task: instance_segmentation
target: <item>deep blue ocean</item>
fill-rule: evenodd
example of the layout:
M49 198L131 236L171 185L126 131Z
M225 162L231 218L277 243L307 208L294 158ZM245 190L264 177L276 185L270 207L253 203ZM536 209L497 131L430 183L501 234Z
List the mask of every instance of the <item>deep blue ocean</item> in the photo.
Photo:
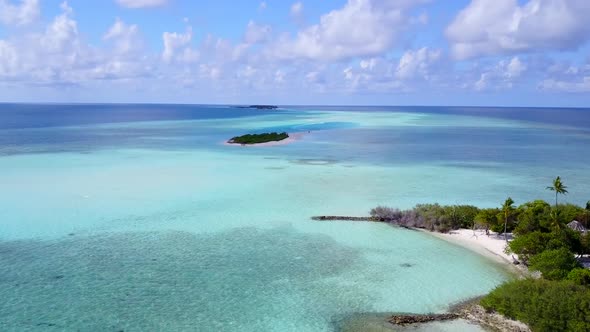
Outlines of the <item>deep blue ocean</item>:
M272 111L233 107L228 105L161 105L119 104L42 105L38 104L0 104L0 155L53 152L84 152L115 147L169 149L167 148L199 149L210 140L226 139L228 135L238 134L242 132L229 132L221 127L190 127L191 121L234 119L256 119L261 116L277 120L308 112L330 112L341 115L350 112L372 114L376 113L429 115L432 121L445 122L441 125L415 126L398 126L393 130L385 126L365 128L354 121L288 122L250 128L247 132L264 132L273 131L331 133L338 130L348 130L349 134L338 137L339 142L356 144L366 142L362 149L350 149L344 146L330 146L332 153L319 149L305 153L308 157L317 157L326 153L349 159L364 159L368 162L408 162L433 160L443 162L506 162L522 164L545 162L549 156L554 164L569 163L582 169L589 163L587 138L590 131L590 109L556 108L434 107L390 107L326 106L286 107ZM463 124L461 120L470 119L501 121L520 125L484 126L477 124ZM394 141L403 144L388 144ZM142 126L134 127L139 122Z

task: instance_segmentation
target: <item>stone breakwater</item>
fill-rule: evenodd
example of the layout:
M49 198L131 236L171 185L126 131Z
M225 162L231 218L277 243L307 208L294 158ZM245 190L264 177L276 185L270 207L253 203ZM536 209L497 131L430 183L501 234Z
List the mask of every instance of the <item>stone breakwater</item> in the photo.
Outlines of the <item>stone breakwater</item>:
M494 312L487 312L482 306L478 304L478 301L472 301L456 307L454 313L464 319L494 331L507 332L532 332L527 325L521 322L510 319Z
M364 217L342 216L314 216L310 219L318 221L354 221L377 222L392 222L396 220L389 218Z
M315 216L310 218L313 220L322 221L380 221L370 217L361 217L341 216Z
M395 315L391 316L388 320L389 323L402 326L419 323L424 323L436 321L444 321L458 319L460 315L452 313L446 314L419 314Z
M386 321L394 326L405 326L440 321L449 321L458 319L462 319L486 328L493 331L504 332L530 332L530 329L524 323L512 320L494 312L487 312L483 307L478 304L480 297L457 305L452 308L450 313L436 314L397 314L389 316Z
M364 217L342 216L314 216L310 219L317 221L344 221L367 222L374 222L387 223L401 227L407 229L414 230L415 228L410 227L396 223L396 220L391 218Z

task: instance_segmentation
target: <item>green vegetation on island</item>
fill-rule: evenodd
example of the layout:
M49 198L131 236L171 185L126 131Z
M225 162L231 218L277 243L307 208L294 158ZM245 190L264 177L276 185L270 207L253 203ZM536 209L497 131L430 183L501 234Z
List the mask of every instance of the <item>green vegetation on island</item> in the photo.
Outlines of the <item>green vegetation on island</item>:
M583 332L590 331L590 287L578 285L571 281L550 281L542 279L525 279L504 283L482 299L481 304L485 309L495 311L507 317L526 323L532 331L575 331Z
M559 203L558 196L567 194L567 188L558 176L547 189L556 193L554 206L542 200L537 200L516 206L511 198L506 199L501 207L481 209L473 206L465 205L443 206L438 204L420 204L411 209L402 211L394 208L378 207L371 210L372 220L384 220L405 227L423 228L432 231L445 232L461 228L479 228L505 234L506 242L508 233L512 233L513 237L508 243L506 253L518 255L518 263L528 266L530 271L538 271L535 276L502 284L480 301L485 310L497 312L505 316L525 323L534 331L590 331L590 270L582 267L580 260L590 259L590 200L584 208L576 205Z
M246 108L255 109L270 110L274 110L278 109L278 106L272 105L252 105L248 106L238 106L238 108Z
M504 283L482 299L481 304L486 310L495 311L505 316L528 324L532 331L590 331L590 270L582 267L578 259L590 253L590 233L587 229L590 216L590 201L584 208L570 204L558 205L558 194L567 195L566 187L558 176L547 189L555 192L555 204L552 208L548 203L539 200L527 203L513 212L510 224L516 237L508 244L507 252L517 254L520 260L529 267L529 270L540 272L540 278L530 278Z
M234 144L257 144L278 141L284 140L290 136L285 132L280 133L274 132L270 133L254 134L248 134L231 138L227 143Z

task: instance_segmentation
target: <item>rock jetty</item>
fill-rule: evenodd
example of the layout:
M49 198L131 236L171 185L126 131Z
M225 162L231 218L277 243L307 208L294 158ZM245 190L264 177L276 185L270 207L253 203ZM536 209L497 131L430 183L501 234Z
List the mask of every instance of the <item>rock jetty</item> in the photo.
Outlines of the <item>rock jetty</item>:
M414 314L400 315L395 315L391 316L388 320L391 324L402 326L419 323L424 323L436 321L444 321L458 319L459 315L452 313L448 313L446 314L423 314L418 315Z

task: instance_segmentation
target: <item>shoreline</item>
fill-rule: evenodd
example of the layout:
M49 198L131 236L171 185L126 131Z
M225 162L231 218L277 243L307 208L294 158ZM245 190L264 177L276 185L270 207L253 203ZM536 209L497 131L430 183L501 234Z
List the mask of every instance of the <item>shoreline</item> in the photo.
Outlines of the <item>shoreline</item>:
M289 137L279 141L274 141L261 143L249 144L234 143L230 143L226 141L222 144L229 146L252 147L261 147L278 146L290 144L303 138L303 133L288 133Z
M488 259L507 267L513 272L517 274L522 275L526 273L526 268L521 265L517 265L513 264L513 257L505 253L506 243L502 235L490 231L488 236L483 230L460 229L453 230L448 233L441 233L428 231L423 229L418 229L421 231L449 243L457 245Z
M464 321L478 326L486 330L504 332L530 332L531 330L525 323L511 319L495 312L487 312L479 303L480 296L460 303L451 304L445 314L398 314L378 316L380 318L366 319L360 318L356 323L363 327L369 324L382 331L389 330L393 331L402 330L409 330L424 328L429 328L430 324L449 323ZM410 228L432 236L453 245L459 246L499 265L505 269L507 273L511 273L517 277L521 277L527 274L528 270L523 265L514 265L512 256L505 253L506 242L504 236L490 231L488 236L483 230L459 229L445 233L440 233L419 228ZM353 326L350 331L357 331Z
M394 226L422 232L451 244L459 246L494 262L505 266L509 266L511 271L523 276L529 271L526 267L520 264L514 264L519 260L511 254L510 255L505 252L507 245L504 235L490 231L486 234L485 230L461 229L452 230L447 233L442 233L435 231L431 231L423 228L409 227L393 223L393 224L384 219L380 219L373 217L332 216L315 216L310 219L318 221L348 221L371 222L383 222ZM508 242L513 237L511 233L507 233Z

